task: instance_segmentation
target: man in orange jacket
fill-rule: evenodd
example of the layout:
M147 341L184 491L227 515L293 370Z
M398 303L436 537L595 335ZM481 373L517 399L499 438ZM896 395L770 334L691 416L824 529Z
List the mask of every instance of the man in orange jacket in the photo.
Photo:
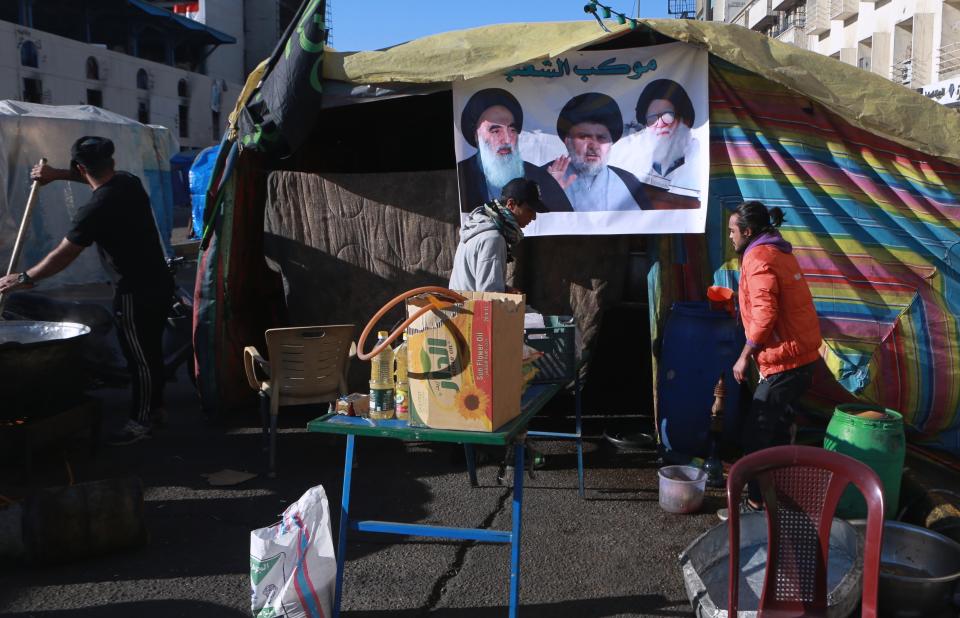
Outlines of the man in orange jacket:
M811 384L814 364L819 358L821 339L819 323L810 291L790 245L777 230L785 216L780 208L769 209L759 201L743 202L729 218L729 236L741 260L739 291L739 305L747 342L733 368L734 377L740 383L745 379L751 357L757 362L760 377L749 412L743 422L741 438L745 454L790 442L794 414L791 405L804 394ZM762 509L762 500L757 483L751 483L741 511Z

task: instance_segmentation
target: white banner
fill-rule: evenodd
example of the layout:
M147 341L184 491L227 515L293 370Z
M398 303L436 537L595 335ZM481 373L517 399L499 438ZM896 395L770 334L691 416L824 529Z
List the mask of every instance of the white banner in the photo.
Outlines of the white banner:
M525 235L660 233L702 233L704 229L709 163L707 52L689 44L675 43L620 50L575 52L521 66L500 74L453 84L455 135L461 213L466 213L499 195L503 184L521 175L540 184L542 200L551 212L540 214L524 231Z

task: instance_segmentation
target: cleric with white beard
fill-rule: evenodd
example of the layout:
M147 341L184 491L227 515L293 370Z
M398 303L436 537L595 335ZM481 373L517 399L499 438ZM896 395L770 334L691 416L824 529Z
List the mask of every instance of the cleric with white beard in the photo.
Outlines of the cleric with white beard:
M699 141L691 135L695 117L693 105L683 87L673 80L661 79L649 82L637 100L636 116L642 130L624 137L611 151L610 162L632 172L642 182L685 195L698 196L700 191L696 160L699 153Z
M523 177L538 183L542 193L542 202L552 211L570 211L571 207L562 190L548 174L536 166L522 159L519 147L519 138L523 123L523 110L516 98L508 91L497 88L489 88L478 91L471 96L462 110L460 128L466 142L477 149L477 153L457 163L461 212L470 212L477 207L501 196L502 189L511 179Z

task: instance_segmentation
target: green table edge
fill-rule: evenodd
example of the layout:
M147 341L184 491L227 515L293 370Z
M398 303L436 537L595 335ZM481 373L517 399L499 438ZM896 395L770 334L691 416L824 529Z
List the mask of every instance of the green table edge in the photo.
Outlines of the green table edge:
M560 384L530 385L524 396L521 414L494 432L484 432L438 429L422 427L379 427L374 424L368 425L342 425L328 422L341 415L329 413L308 422L307 427L308 432L388 438L410 441L422 441L493 445L507 445L515 442L518 434L524 432L528 423L556 393L564 387Z

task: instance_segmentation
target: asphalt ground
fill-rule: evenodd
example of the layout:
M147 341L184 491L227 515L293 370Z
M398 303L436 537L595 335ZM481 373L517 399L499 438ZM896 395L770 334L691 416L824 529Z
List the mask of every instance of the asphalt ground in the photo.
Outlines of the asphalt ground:
M0 614L11 617L250 616L249 531L275 523L285 508L311 486L324 485L337 529L345 438L305 433L304 424L323 410L316 408L286 408L281 412L278 478L268 479L257 410L212 423L204 417L183 372L166 390L170 423L151 440L124 447L105 447L92 456L85 435L37 453L32 476L26 479L17 457L0 456L0 493L15 500L38 488L67 484L67 461L76 482L136 475L145 487L145 517L151 539L145 547L54 566L34 566L12 560L0 560ZM708 497L701 514L673 515L659 508L655 452L621 452L598 436L603 424L587 422L586 499L577 496L575 454L570 442L538 442L548 455L546 466L525 480L520 593L522 616L683 616L691 614L676 556L690 541L717 522L714 512L723 502L719 494ZM509 585L509 546L356 533L348 544L342 609L346 617L438 615L465 618L506 615ZM480 488L469 486L461 452L450 446L359 437L352 495L352 512L359 518L472 527L511 528L511 489L496 483L498 459L493 456L479 467ZM104 432L121 424L126 414L127 392L117 388L93 391L103 402ZM235 486L213 488L203 475L225 469L254 472L258 477ZM537 420L546 429L571 429L562 409L556 417Z
M0 617L226 617L250 615L249 531L276 523L284 509L315 484L326 489L335 533L338 522L345 438L307 433L303 427L324 408L284 408L280 415L279 477L268 478L257 409L214 420L205 418L183 368L167 388L168 426L149 441L125 447L101 447L92 455L90 437L80 434L37 451L31 476L27 477L16 449L0 450L0 496L18 501L42 488L130 475L140 478L145 489L145 519L151 537L147 546L58 565L33 565L0 556ZM611 419L588 418L585 424L586 499L577 497L575 452L570 442L536 442L548 456L546 467L525 480L521 560L520 615L525 616L691 616L676 555L696 537L717 523L714 511L724 505L723 493L710 489L700 513L682 516L665 512L658 506L657 454L651 450L626 453L600 437ZM509 580L509 546L352 533L348 544L342 612L350 617L434 615L467 618L507 615ZM469 485L461 452L452 446L358 438L351 505L354 517L449 526L511 528L511 490L496 483L499 453L493 452L479 467L480 488ZM918 493L930 487L960 490L956 475L908 456L907 471ZM104 420L100 435L122 424L127 414L128 392L126 388L101 388L90 393L102 402ZM571 431L572 398L560 396L535 423L539 430ZM226 469L248 471L258 476L235 486L213 487L204 475ZM649 419L633 418L622 422L639 430L652 431ZM180 273L188 285L191 272Z

